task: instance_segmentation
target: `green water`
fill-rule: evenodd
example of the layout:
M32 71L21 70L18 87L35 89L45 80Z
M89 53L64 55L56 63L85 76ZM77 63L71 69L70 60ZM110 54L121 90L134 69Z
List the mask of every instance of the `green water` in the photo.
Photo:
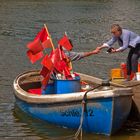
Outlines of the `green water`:
M54 43L57 47L57 42L63 35L65 30L73 42L75 52L76 51L87 51L95 49L100 44L110 38L110 25L113 23L119 23L123 27L130 29L140 35L140 0L66 0L0 0L0 74L0 139L21 140L31 140L50 139L50 137L55 137L71 135L76 131L54 126L32 118L17 110L14 104L15 100L13 93L12 84L15 77L20 73L26 70L40 68L40 64L38 61L34 66L30 63L26 56L27 47L26 46L27 42L31 41L45 22L48 27ZM108 78L111 68L119 67L120 62L125 62L128 51L121 53L108 55L103 50L100 54L89 57L74 63L74 70L80 72L96 76L102 78ZM140 140L140 123L138 122L127 121L118 133L111 137L84 133L83 140L93 140L101 139L104 140Z

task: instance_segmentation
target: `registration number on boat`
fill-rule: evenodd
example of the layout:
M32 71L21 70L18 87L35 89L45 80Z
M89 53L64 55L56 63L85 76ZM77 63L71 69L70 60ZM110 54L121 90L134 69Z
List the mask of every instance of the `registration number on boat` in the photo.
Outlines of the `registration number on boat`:
M70 117L70 116L73 117L80 117L81 116L81 112L79 110L73 109L72 110L68 110L62 111L63 110L60 111L61 115L61 116ZM86 116L92 116L90 117L94 116L93 109L88 109L85 113Z

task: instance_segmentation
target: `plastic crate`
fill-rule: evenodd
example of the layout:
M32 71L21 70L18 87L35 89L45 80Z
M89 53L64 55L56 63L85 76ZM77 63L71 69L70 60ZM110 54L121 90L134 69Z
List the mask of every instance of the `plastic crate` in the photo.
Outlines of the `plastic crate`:
M81 89L80 79L78 76L76 79L70 80L57 80L57 79L54 81L55 91L56 94L69 93L79 92Z
M44 95L45 94L54 94L55 92L54 82L52 83L47 84L46 88L42 90L42 94Z

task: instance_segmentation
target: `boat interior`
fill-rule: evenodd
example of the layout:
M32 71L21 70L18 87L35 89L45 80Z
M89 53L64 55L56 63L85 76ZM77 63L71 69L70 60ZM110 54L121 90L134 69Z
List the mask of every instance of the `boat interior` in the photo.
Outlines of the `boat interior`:
M30 94L36 94L41 95L41 89L42 85L41 80L42 82L42 76L39 75L39 73L34 73L34 72L32 73L28 73L23 76L19 76L18 79L18 83L21 88L26 91ZM80 78L81 78L80 82L81 86L81 90L77 92L83 91L86 91L92 88L99 86L101 82L101 79L100 79L93 77L83 74L80 74ZM51 83L54 81L52 80L48 81Z

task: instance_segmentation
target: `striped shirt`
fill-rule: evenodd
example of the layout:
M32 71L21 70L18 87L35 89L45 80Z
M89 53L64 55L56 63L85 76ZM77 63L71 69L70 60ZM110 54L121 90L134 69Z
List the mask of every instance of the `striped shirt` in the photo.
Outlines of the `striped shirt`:
M67 51L64 51L64 52L71 61L74 61L79 60L84 57L84 52L79 52L69 51L71 52Z

